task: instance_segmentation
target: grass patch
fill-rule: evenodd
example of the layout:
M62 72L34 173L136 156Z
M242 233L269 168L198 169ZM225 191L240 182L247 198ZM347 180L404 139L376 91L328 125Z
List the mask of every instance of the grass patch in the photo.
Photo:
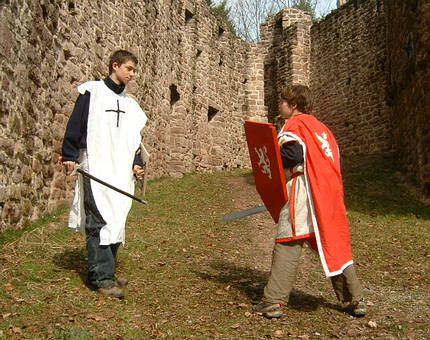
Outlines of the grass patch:
M267 320L252 313L252 302L260 297L268 276L268 251L274 225L266 213L228 223L219 222L220 217L234 210L257 205L249 171L224 172L215 174L189 174L180 179L165 178L149 182L146 198L150 204L134 203L128 219L126 245L119 250L118 274L130 280L124 301L103 298L86 286L86 254L83 236L66 229L67 213L38 222L27 231L5 241L0 256L0 339L144 339L157 338L180 339L273 339L282 337L301 338L430 338L429 248L430 207L409 193L388 160L382 159L379 164L345 167L346 194L354 251L359 273L371 305L369 315L361 319L355 319L344 313L336 301L329 283L324 277L318 258L306 252L284 320Z
M89 332L77 326L72 326L67 328L58 330L54 334L54 339L63 340L89 340L94 338L94 336Z
M37 221L32 223L28 222L25 224L23 228L17 229L11 229L0 233L0 250L4 244L13 242L23 236L23 235L50 223L54 223L58 222L60 216L64 214L68 209L68 207L64 206L60 207L54 212L43 217Z

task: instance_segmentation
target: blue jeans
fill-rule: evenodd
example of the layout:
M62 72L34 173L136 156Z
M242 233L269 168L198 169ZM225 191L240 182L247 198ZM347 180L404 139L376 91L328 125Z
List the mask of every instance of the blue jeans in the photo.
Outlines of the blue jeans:
M114 285L115 281L115 266L118 249L121 243L106 245L100 245L100 231L106 223L98 210L92 193L90 181L88 178L84 177L84 203L86 218L85 224L86 240L86 244L88 256L88 283L95 288L108 288Z

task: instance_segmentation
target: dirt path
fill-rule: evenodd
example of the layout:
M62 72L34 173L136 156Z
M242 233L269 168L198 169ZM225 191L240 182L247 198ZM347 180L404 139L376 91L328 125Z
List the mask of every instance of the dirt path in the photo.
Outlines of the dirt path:
M243 247L242 252L247 254L247 258L254 264L254 269L268 274L270 270L272 253L277 226L268 212L248 216L243 218L247 226L242 237L250 236L251 243L242 242L238 243ZM303 288L315 288L314 292L318 297L321 293L321 281L323 284L324 290L331 289L324 278L318 257L306 245L303 250L296 286L296 290ZM237 210L245 209L263 204L255 188L255 184L252 177L249 176L245 177L236 177L228 179L231 192L234 196L234 204ZM312 284L312 277L316 278Z
M428 280L414 281L414 277L425 278L422 258L418 260L409 272L406 266L412 265L395 260L401 252L390 253L391 243L395 244L396 238L391 242L392 235L386 234L382 243L378 241L372 250L373 240L366 240L364 235L360 235L363 222L355 219L356 212L352 212L350 217L353 247L357 272L363 285L369 313L364 319L350 319L348 326L334 323L330 328L334 338L343 338L422 339L424 334L428 334L428 320L430 316L430 294ZM312 311L322 307L330 311L328 317L334 320L342 319L341 307L335 297L330 283L323 273L319 259L309 248L305 247L302 255L296 284L290 297L290 305L287 315L294 319L302 312ZM265 274L255 292L255 300L259 299L270 270L271 255L276 227L268 212L246 217L247 232L252 235L252 242L241 249L255 265L254 269ZM236 209L244 209L262 204L251 177L229 178ZM426 237L426 241L414 238L407 247L413 251L414 243L421 246L430 238ZM395 224L399 224L399 228L403 229L401 219L386 222L388 228L396 229ZM369 226L378 222L370 216ZM379 239L376 229L372 238ZM422 255L429 258L428 251Z

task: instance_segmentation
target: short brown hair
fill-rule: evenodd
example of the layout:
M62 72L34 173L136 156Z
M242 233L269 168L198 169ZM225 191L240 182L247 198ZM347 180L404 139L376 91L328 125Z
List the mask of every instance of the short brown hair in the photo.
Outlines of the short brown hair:
M312 110L312 99L310 90L308 86L300 85L291 85L282 89L281 92L280 99L287 102L290 105L296 105L299 111L305 113L310 113Z
M137 65L138 64L138 60L136 56L132 53L128 51L124 50L117 50L110 56L109 63L109 74L112 74L113 70L113 66L112 68L113 63L117 63L119 66L126 62L131 60L132 61Z

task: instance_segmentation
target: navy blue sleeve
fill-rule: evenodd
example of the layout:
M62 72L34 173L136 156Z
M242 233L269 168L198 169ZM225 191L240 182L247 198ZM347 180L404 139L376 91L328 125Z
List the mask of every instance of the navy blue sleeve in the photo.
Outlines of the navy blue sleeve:
M138 165L142 167L144 167L145 164L144 163L142 160L141 155L141 151L140 146L136 152L133 164L133 168L136 165Z
M289 142L284 144L283 144L280 150L282 160L284 168L286 169L291 168L303 162L304 158L303 157L303 149L301 145L297 142Z
M79 155L79 150L86 147L87 124L90 98L90 93L86 92L84 95L80 94L77 99L72 113L69 119L64 136L62 148L62 154L64 161L78 161Z

